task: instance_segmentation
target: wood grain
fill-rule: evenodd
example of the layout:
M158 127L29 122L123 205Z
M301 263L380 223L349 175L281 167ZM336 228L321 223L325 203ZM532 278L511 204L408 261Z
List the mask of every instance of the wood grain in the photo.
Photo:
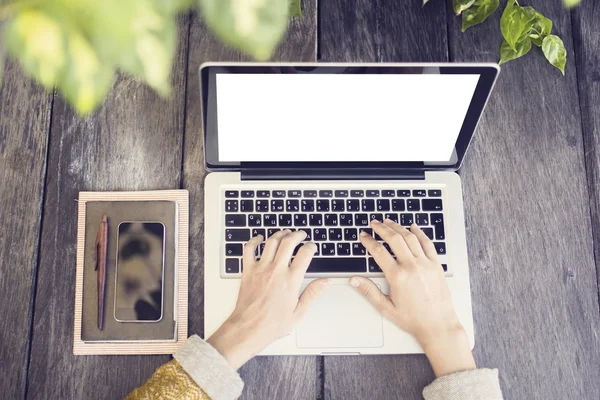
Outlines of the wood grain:
M3 85L0 89L0 205L0 282L0 365L0 387L3 398L19 398L25 395L27 365L34 284L38 253L38 245L46 166L47 138L50 122L52 96L25 76L15 63L8 61L4 72Z
M537 0L528 3L554 22L553 32L564 38L569 56L565 78L547 62L536 47L527 56L505 65L461 171L464 195L475 326L475 357L481 367L499 367L502 387L506 399L536 398L545 399L600 398L600 324L590 217L575 66L571 36L570 16L560 3ZM452 61L497 61L501 36L498 27L501 10L485 24L460 34L459 19L449 18Z
M172 97L162 100L151 89L128 77L119 76L102 108L86 119L76 116L61 97L56 99L53 114L39 270L36 297L28 388L28 398L121 398L148 379L154 370L168 360L170 356L76 356L72 355L73 337L76 246L77 208L76 200L80 191L144 190L178 188L180 183L185 94L187 40L189 17L181 17L178 37L179 44L174 63L172 81Z
M183 187L190 191L190 266L189 279L190 283L189 328L190 334L195 333L203 335L204 245L204 217L203 212L204 196L203 192L205 175L200 107L198 67L205 61L250 61L248 57L226 47L213 37L199 17L194 17L191 25L190 36L190 49L188 65L186 116L186 131L184 151L184 166ZM248 399L313 399L319 395L320 384L317 380L317 357L259 357L252 360L241 369L240 373L245 382L243 398ZM316 61L317 19L317 7L316 0L305 0L302 2L304 18L292 18L285 38L272 59L279 61Z
M361 0L347 1L335 1L321 2L320 13L321 58L325 61L447 61L446 8L440 4L431 3L423 8L420 1L406 1L402 2L379 0L374 2ZM425 357L421 355L398 356L326 357L324 363L324 399L357 398L380 399L393 399L422 398L421 391L433 378L433 374Z
M600 110L598 106L600 102L600 50L600 3L592 1L585 1L575 8L572 16L573 28L573 37L575 57L570 58L577 60L577 79L579 87L579 96L581 109L584 150L591 209L592 231L594 245L599 294L600 296Z

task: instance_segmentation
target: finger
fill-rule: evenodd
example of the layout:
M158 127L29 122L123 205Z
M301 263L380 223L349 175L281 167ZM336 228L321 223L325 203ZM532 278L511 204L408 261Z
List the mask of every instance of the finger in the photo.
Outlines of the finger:
M371 281L370 279L361 277L352 277L350 280L350 285L357 289L364 297L368 299L379 312L384 316L390 315L393 308L393 304L389 297L383 294L376 284Z
M397 267L397 263L391 255L383 245L379 243L370 235L362 231L359 237L360 241L366 249L373 257L386 276Z
M328 278L323 278L314 280L305 288L298 301L298 303L294 312L294 320L297 322L305 314L309 307L327 288L331 286L331 282Z
M422 230L422 229L415 224L411 225L411 231L417 238L421 246L426 257L433 261L437 261L438 257L437 252L433 243L429 238Z
M391 220L385 220L384 223L387 226L391 228L401 235L405 242L407 246L410 250L413 256L418 257L424 256L423 250L416 236L407 229L403 227Z
M277 253L281 240L287 235L291 234L291 230L284 230L282 231L278 231L267 240L263 253L261 256L261 261L268 263L273 261Z
M415 257L409 248L403 236L389 225L386 218L385 223L381 223L375 220L371 221L371 225L374 231L386 242L387 242L399 261L407 260Z
M256 250L259 245L263 242L263 235L257 235L249 240L244 246L243 255L243 266L247 267L254 264L255 260Z
M304 276L309 266L311 261L317 250L317 245L314 243L306 243L299 249L296 255L294 260L291 265L290 268L299 279L301 280Z
M295 231L282 239L278 249L274 260L277 265L282 265L288 267L295 248L306 238L307 234L303 231Z

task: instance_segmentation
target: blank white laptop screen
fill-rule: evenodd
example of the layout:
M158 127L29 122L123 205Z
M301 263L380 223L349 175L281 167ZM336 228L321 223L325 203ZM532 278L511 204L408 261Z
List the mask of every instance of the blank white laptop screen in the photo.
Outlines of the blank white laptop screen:
M437 162L450 160L459 134L480 76L475 74L232 74L216 73L218 156L220 162L299 162L356 161L398 161Z

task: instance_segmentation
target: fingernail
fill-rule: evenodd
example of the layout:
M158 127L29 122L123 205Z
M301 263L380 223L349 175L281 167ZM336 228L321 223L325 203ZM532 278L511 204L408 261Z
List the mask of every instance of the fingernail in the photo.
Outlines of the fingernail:
M387 222L393 222L391 219L387 218L386 217L384 221Z
M369 236L367 232L363 231L361 231L360 234L360 236L365 237Z
M325 288L326 288L330 287L332 283L331 282L329 279L325 279L327 280L322 281L321 285Z
M374 219L370 222L373 224L377 224L380 223L378 220Z
M358 279L352 278L349 282L352 287L357 288L360 286L360 281Z

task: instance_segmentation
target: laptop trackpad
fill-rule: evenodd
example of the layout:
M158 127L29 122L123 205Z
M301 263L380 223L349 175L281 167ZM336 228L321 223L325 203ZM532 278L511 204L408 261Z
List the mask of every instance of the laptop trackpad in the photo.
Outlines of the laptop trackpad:
M303 318L298 324L296 329L297 343L298 348L339 348L362 347L383 347L383 337L382 318L378 311L358 292L347 284L334 284L322 294L310 307Z

